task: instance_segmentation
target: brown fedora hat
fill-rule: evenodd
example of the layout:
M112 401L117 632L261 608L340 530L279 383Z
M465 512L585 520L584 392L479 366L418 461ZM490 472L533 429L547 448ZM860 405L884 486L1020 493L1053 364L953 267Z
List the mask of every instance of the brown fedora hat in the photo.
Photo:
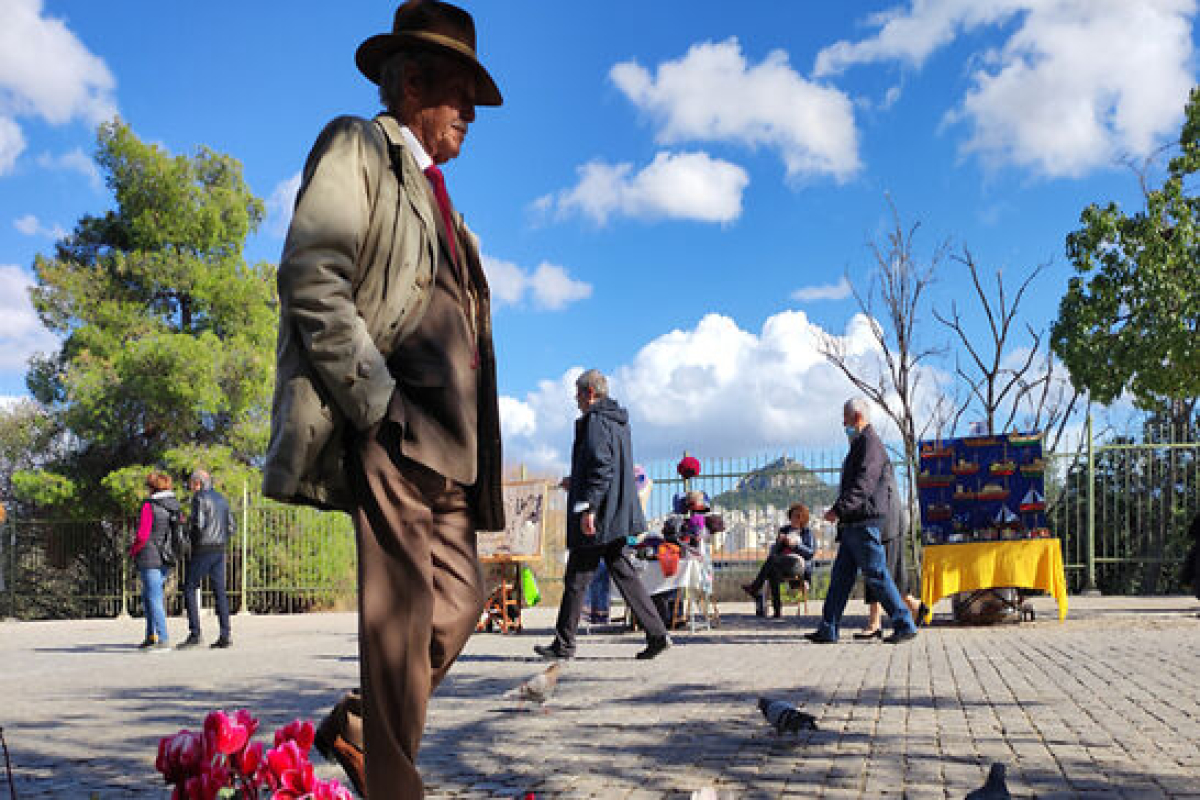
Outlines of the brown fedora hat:
M414 48L431 49L458 57L473 68L477 76L476 105L497 106L503 104L500 91L491 77L478 60L476 53L476 35L472 17L465 10L438 0L407 0L396 9L392 32L373 36L362 43L357 50L355 60L360 71L374 83L379 84L382 64L387 57L400 50Z

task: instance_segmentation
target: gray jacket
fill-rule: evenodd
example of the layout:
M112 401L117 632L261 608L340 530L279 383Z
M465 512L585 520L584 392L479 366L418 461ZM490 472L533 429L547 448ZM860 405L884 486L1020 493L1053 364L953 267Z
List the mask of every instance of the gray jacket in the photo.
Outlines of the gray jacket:
M346 447L353 437L383 420L396 385L386 363L397 344L416 329L429 305L437 260L438 234L425 177L403 143L398 121L382 114L373 121L349 116L333 120L319 136L307 161L279 269L280 320L271 434L264 471L263 493L280 501L346 510L354 505L347 480ZM471 495L476 528L495 530L503 527L499 414L488 292L476 240L456 211L454 223L459 230L466 263L479 290L479 349L478 480Z

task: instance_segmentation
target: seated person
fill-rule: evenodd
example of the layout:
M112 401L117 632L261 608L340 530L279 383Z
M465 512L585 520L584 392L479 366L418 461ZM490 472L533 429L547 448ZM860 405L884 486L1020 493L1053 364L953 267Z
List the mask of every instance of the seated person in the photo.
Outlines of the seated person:
M754 580L741 588L757 601L760 597L764 582L769 583L774 617L779 618L782 614L781 583L791 580L803 580L806 584L812 580L812 561L816 548L814 535L808 527L810 516L808 508L802 503L792 503L788 510L789 524L781 527L767 557Z

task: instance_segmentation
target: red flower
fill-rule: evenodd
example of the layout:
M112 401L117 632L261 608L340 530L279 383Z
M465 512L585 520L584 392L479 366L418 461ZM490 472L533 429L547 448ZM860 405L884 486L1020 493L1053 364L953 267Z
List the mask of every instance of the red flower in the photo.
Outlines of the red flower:
M235 768L244 778L252 778L258 770L263 760L264 746L260 741L249 744L244 750L232 756L232 761Z
M212 748L223 755L229 755L239 752L246 744L249 738L250 732L246 725L220 711L212 711L206 718L204 727L205 731L205 736Z
M253 717L247 709L239 709L234 714L235 720L240 724L246 727L248 735L252 737L259 727L259 720Z
M305 756L309 754L315 738L315 728L310 722L297 719L277 730L274 737L276 748L287 741L294 741Z
M160 740L155 766L168 784L177 784L199 773L205 759L205 741L201 734L182 730L175 735Z
M335 778L328 781L322 782L317 782L312 793L312 800L354 800L353 796L349 790L341 785Z
M272 796L284 800L292 800L293 796L298 798L310 792L315 784L312 767L294 740L288 740L279 746L267 752L264 763L260 766L260 780L276 793Z
M229 774L222 765L214 763L210 770L196 776L189 778L184 786L183 800L216 800L221 790L229 785Z

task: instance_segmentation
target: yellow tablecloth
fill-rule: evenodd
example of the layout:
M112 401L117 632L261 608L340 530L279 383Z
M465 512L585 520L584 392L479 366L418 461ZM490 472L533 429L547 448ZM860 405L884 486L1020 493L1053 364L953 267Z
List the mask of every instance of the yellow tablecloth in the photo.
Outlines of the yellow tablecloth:
M1056 599L1060 620L1065 619L1068 607L1066 582L1060 540L1049 538L924 546L923 553L921 599L931 611L937 601L952 594L990 588L1011 587L1038 589L1049 593Z

